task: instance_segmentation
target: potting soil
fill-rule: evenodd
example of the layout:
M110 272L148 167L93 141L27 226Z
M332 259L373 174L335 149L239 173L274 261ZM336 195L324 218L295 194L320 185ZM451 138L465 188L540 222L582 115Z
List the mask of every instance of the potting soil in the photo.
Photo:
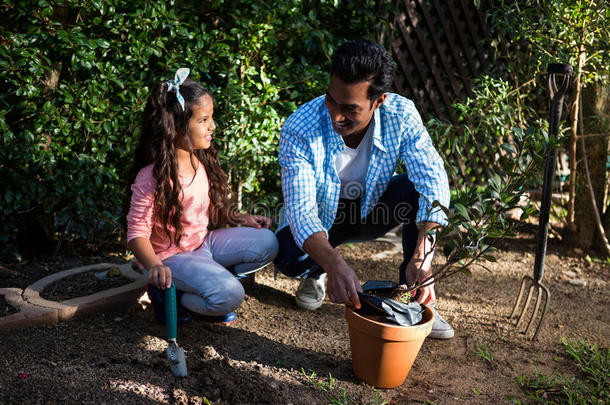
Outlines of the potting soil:
M363 293L359 293L359 297L361 304L361 309L354 311L362 316L375 317L382 322L402 326L411 326L420 323L422 320L425 307L416 302L405 303L397 301L388 297L399 285L391 281L383 281L371 280L362 285Z

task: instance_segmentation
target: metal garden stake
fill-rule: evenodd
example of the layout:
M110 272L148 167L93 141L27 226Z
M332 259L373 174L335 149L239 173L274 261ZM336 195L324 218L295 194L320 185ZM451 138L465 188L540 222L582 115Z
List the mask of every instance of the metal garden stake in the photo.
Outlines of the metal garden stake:
M547 243L549 217L552 194L552 185L555 171L556 157L556 151L553 149L548 152L545 162L543 188L540 207L539 226L533 277L525 276L522 280L519 294L510 316L511 319L516 316L527 285L530 284L524 306L515 325L519 328L524 318L532 298L536 296L534 309L524 333L528 332L535 318L539 311L543 301L542 310L533 340L536 340L541 327L544 321L550 298L550 293L547 287L542 284ZM573 70L571 66L566 64L550 64L548 70L548 81L551 100L549 125L550 139L558 136L564 98L570 87Z

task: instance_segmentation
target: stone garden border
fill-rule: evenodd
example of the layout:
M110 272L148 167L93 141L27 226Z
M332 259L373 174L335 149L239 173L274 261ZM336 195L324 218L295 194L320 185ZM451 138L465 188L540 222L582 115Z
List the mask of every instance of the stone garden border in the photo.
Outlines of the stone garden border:
M23 290L16 288L0 288L0 295L4 296L7 303L20 311L0 318L0 333L16 329L45 324L54 325L61 321L66 321L74 317L126 305L135 301L146 285L146 278L132 269L132 264L117 265L110 263L101 263L71 269L52 274L37 281ZM113 266L119 267L121 275L135 281L131 283L85 296L75 298L59 302L47 300L40 296L40 291L47 286L61 279L81 273L97 270L101 270Z

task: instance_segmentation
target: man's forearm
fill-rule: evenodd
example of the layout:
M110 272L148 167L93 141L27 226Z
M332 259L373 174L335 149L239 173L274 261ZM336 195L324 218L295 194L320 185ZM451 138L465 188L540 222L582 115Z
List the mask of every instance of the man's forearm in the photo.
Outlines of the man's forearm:
M420 231L418 237L416 247L414 254L414 258L419 259L423 259L430 256L432 253L436 244L436 240L432 241L430 240L429 236L425 231L432 230L439 230L443 227L439 223L433 222L424 222L423 227L424 231Z
M303 245L304 251L320 265L325 272L331 272L336 268L341 265L344 261L340 254L331 246L324 232L316 232L306 239Z
M435 245L435 241L430 240L429 235L424 231L431 230L437 230L441 228L440 224L433 222L424 222L422 225L423 230L419 232L416 247L413 256L410 260L405 269L405 273L407 284L412 287L417 282L421 282L422 281L431 275L431 264Z

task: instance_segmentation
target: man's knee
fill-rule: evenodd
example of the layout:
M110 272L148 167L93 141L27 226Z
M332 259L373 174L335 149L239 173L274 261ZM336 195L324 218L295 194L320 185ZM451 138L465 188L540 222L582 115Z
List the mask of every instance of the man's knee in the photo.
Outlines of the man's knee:
M301 252L301 255L289 254L281 249L281 245L279 252L275 260L274 259L274 264L279 271L283 274L289 277L297 277L304 273L307 267L307 263L303 263L308 261L309 257Z
M277 255L274 261L277 270L289 277L297 277L301 275L313 264L311 258L298 247L288 226L281 230L276 234L278 241L279 247Z
M414 222L419 206L419 194L412 183L405 174L393 176L386 191L380 200L379 205L389 208L391 220L397 224Z
M414 184L408 178L407 174L399 174L392 177L388 186L386 193L393 194L392 198L402 201L417 201L419 197L419 192L415 188Z

